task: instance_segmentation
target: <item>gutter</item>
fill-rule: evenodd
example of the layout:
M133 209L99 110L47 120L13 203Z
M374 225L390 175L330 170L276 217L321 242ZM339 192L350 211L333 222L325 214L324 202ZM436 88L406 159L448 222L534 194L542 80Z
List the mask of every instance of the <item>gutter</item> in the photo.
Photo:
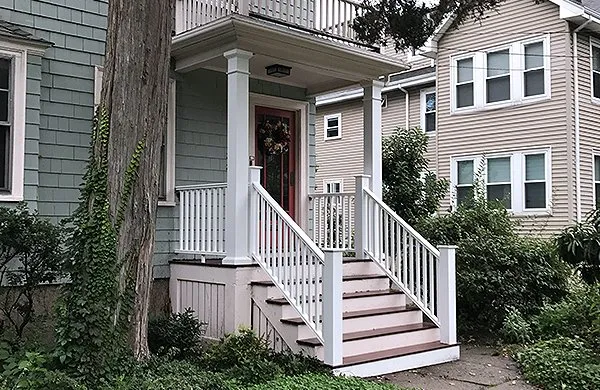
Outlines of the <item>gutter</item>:
M405 129L409 130L409 91L404 88L401 86L400 86L397 88L405 94Z
M572 34L573 53L574 67L574 96L575 144L575 170L576 192L576 221L580 223L582 219L581 200L581 170L580 166L581 162L580 125L580 112L579 89L579 69L578 46L578 33L593 21L589 16L587 21L575 29Z

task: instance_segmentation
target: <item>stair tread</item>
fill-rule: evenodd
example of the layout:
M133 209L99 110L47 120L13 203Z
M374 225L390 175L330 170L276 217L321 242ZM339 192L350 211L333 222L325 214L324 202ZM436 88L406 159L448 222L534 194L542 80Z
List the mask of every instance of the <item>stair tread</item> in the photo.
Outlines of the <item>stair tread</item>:
M380 296L389 295L396 295L403 294L402 292L395 290L388 289L384 290L379 290L363 291L348 293L343 293L343 299L357 298L366 297ZM279 305L286 305L290 303L284 298L270 298L265 301L268 303Z
M389 327L353 332L343 334L343 341L352 341L395 334L405 333L436 328L436 325L424 322L422 323L412 324ZM305 339L297 340L297 343L301 345L316 346L321 345L321 342L316 338Z
M355 275L351 275L343 276L342 280L344 281L363 280L374 279L387 278L387 276L382 274L359 274ZM251 285L266 286L275 286L274 282L267 280L260 281L253 281L250 283Z
M391 349L344 357L342 367L352 365L371 362L408 355L451 347L458 345L459 344L446 344L436 341L437 342L432 342Z
M343 263L357 263L370 262L373 260L366 258L358 258L360 259L354 258L343 258Z
M395 306L389 307L372 309L352 311L343 313L343 319L348 319L366 317L389 314L399 313L420 310L415 306ZM301 325L305 322L299 316L294 318L285 318L280 320L281 322L296 325Z

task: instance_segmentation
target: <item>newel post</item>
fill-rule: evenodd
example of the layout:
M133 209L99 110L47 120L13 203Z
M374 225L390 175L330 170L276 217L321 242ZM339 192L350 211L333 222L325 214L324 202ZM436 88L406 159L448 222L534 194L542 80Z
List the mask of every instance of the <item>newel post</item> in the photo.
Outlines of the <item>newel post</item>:
M354 228L355 252L355 258L364 259L367 240L367 208L365 202L365 196L364 189L369 188L370 182L370 176L366 175L357 175L355 178L355 205Z
M437 290L438 312L438 318L440 322L440 341L445 344L456 344L457 340L456 305L456 264L455 257L457 246L444 245L438 247L440 255L437 272Z
M341 365L343 361L343 328L342 323L343 319L342 298L343 291L342 282L343 267L342 256L343 250L324 250L323 288L322 296L323 314L323 326L322 331L324 342L324 363L333 367Z
M249 239L248 244L249 246L248 251L251 255L257 251L258 237L259 209L259 201L257 192L253 188L253 183L260 183L261 171L262 167L256 166L250 166L248 179L249 181L248 189L249 209Z

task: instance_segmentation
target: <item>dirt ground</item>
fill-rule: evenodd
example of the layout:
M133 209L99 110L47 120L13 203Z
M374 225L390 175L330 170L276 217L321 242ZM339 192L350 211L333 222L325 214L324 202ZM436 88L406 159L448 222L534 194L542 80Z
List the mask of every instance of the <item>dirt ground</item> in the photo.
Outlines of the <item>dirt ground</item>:
M496 356L494 348L468 345L463 345L461 349L461 359L456 362L450 363L397 373L387 375L373 379L383 382L396 384L403 387L427 390L478 390L482 389L511 390L532 390L536 388L522 379L516 363L508 357Z

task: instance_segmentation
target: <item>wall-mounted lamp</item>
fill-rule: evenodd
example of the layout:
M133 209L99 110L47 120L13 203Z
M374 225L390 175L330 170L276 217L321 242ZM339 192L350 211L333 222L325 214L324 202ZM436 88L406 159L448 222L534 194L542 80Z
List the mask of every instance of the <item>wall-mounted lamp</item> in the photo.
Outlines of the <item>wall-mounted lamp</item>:
M291 67L279 64L274 64L266 67L266 72L268 76L278 77L279 78L289 76L291 73Z

